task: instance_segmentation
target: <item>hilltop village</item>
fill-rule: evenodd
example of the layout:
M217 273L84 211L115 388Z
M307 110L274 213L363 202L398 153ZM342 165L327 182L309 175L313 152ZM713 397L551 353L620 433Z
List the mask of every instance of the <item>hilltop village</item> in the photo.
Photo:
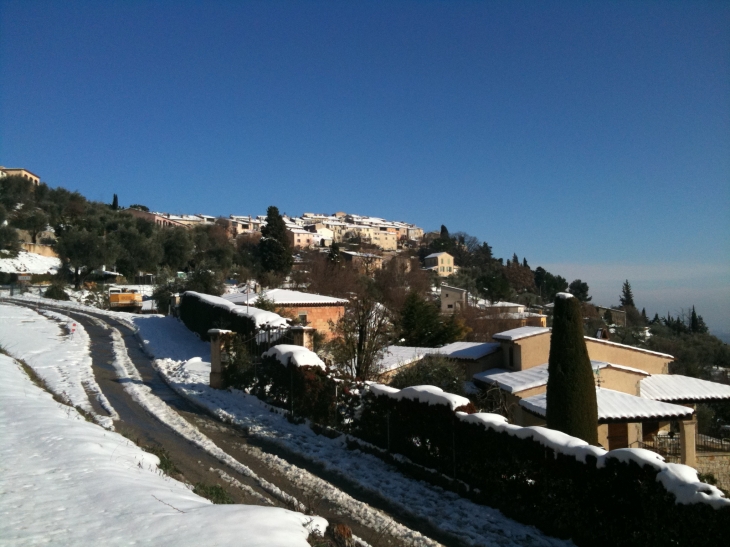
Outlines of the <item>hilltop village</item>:
M637 306L629 280L620 287L619 304L601 306L592 302L587 281L567 279L530 264L526 257L497 258L488 244L464 232L428 231L411 223L349 213L284 215L273 205L261 216L153 213L143 205L121 206L115 194L110 204L94 202L62 188L51 188L27 169L0 169L2 307L12 328L3 336L18 337L30 305L64 324L70 337L79 327L93 346L107 339L103 329L117 329L115 366L130 378L143 378L122 354L121 329L139 337L145 352L155 356L153 376L158 375L184 398L215 413L239 412L243 424L252 418L237 404L255 400L287 415L288 424L265 427L308 427L330 436L349 435L353 446L391 462L391 453L399 455L399 470L409 476L430 468L455 482L436 480L433 485L461 492L459 483L475 486L469 501L506 509L519 522L541 525L548 533L571 534L588 545L593 532L589 522L596 503L581 487L560 499L582 498L587 511L573 523L550 526L547 499L537 492L530 494L545 512L530 513L510 506L516 495L492 464L479 455L490 451L501 467L538 467L529 480L557 481L560 473L577 474L587 465L596 485L603 484L607 458L623 462L618 473L635 474L632 462L651 468L649 480L666 485L660 494L640 494L653 503L668 493L725 508L721 487L730 488L730 413L730 357L726 346L709 334L701 315L652 317ZM98 387L100 408L89 403L84 391L62 385L69 373L61 363L47 382L79 399L76 404L101 424L115 422L103 387ZM559 472L536 461L536 445L577 460ZM172 411L132 390L129 395L155 415ZM604 529L623 534L636 525L609 518ZM723 513L710 513L696 526L721 526ZM609 498L619 495L618 483L602 487ZM486 493L506 487L501 498ZM657 512L675 511L658 502ZM201 495L216 497L201 486Z

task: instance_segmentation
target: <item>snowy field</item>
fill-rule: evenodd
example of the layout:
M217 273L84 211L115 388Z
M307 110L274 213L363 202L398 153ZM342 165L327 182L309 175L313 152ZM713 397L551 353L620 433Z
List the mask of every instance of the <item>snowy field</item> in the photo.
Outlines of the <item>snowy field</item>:
M13 273L42 274L48 273L53 274L57 272L61 265L60 259L52 257L47 257L21 250L16 258L7 258L0 256L0 272Z
M174 318L101 312L106 315L134 325L139 329L138 336L149 354L159 357L155 364L173 388L179 393L223 418L248 428L251 434L260 436L348 478L363 488L387 499L405 512L426 520L442 531L453 534L469 545L495 545L513 547L525 545L540 546L572 545L571 543L546 536L533 527L523 525L505 517L497 510L477 504L434 486L408 478L378 458L347 449L342 439L330 439L316 435L307 427L290 424L284 417L254 397L245 394L214 390L209 387L209 344L201 341ZM357 521L374 529L388 529L394 535L419 546L438 544L399 524L386 515L361 502L306 471L270 454L251 448L251 454L281 473L304 490L317 491ZM252 472L225 454L196 429L186 423L178 423L165 407L142 389L132 396L165 423L202 448L247 475L252 476ZM118 354L116 364L120 375L134 376L133 365ZM73 303L59 303L64 307L81 311L98 311ZM259 481L260 485L271 494L277 497L276 487ZM123 346L116 342L115 352L123 352ZM134 390L134 381L124 384Z
M124 545L137 544L189 546L230 544L250 546L307 547L308 525L325 526L325 521L283 509L236 505L215 505L193 493L187 486L162 474L157 467L159 461L156 456L144 452L125 438L86 421L73 409L54 401L49 394L34 385L13 359L0 354L0 367L4 388L0 393L0 536L2 545Z
M170 357L156 360L155 365L177 392L225 420L247 428L250 434L260 436L348 478L364 489L386 498L406 512L425 519L438 528L458 537L467 544L480 545L519 546L523 545L542 546L573 545L568 542L546 536L536 529L508 519L497 510L477 504L437 487L405 477L391 466L376 457L347 449L343 439L332 439L316 435L308 426L291 424L280 414L254 397L244 393L216 390L209 387L209 344L202 342L180 322L171 317L137 316L131 318L140 330L138 334L150 355ZM273 455L256 451L255 455L299 484L301 488L321 491L333 503L350 507L349 514L360 517L360 523L376 527L382 525L355 500L305 471Z
M73 406L77 406L94 417L96 422L109 429L113 429L113 419L117 418L116 413L101 391L93 375L89 351L90 343L87 333L68 317L48 311L41 312L46 317L26 308L9 305L0 305L0 346L17 358L26 361L46 383L53 392L59 395ZM112 417L96 414L88 397L94 397L99 403Z

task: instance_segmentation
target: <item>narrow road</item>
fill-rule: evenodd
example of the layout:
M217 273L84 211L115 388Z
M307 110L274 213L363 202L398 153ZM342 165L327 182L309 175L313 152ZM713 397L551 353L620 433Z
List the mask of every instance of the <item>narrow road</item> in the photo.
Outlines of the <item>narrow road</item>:
M200 483L221 485L237 503L262 505L266 503L280 507L295 508L265 490L258 482L219 460L197 445L181 436L146 410L125 390L114 365L115 356L111 334L114 327L121 333L129 357L141 376L144 384L171 409L197 428L220 448L256 474L306 505L314 513L327 519L332 523L344 523L351 527L354 533L374 547L381 545L397 546L404 544L384 529L368 528L351 518L339 507L322 498L315 492L303 491L286 476L271 469L251 453L258 450L272 454L321 478L356 499L382 511L401 524L449 547L460 547L464 544L458 539L435 528L425 519L419 519L410 514L405 514L386 499L365 491L348 480L281 448L250 437L240 429L220 421L173 391L155 370L132 331L122 323L106 315L76 312L72 310L43 303L39 306L34 303L25 305L33 309L44 308L69 316L82 325L87 332L91 341L90 351L93 371L101 389L119 415L119 420L115 422L115 429L141 446L163 448L169 455L185 481L192 484ZM221 478L221 471L239 483L235 486ZM101 416L106 413L97 405L95 409Z

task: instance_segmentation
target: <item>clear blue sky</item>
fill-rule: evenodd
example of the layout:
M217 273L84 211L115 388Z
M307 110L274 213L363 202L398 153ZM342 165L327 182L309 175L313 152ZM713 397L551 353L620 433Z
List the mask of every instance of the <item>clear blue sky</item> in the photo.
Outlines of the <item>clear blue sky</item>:
M730 2L394 2L138 2L0 2L0 165L27 167L52 186L63 186L107 202L117 192L123 205L139 202L159 211L215 214L262 214L271 203L287 213L348 211L410 221L429 229L463 230L491 243L498 257L516 254L567 278L587 280L598 304L617 304L622 280L631 280L638 305L650 312L675 313L694 304L716 332L730 329Z

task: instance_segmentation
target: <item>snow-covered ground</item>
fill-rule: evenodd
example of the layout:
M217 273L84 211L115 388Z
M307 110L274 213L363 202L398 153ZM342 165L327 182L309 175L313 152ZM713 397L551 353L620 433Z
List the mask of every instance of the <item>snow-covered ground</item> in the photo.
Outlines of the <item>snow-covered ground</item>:
M52 391L62 397L73 406L77 406L94 417L95 421L109 429L113 429L113 419L117 418L116 413L101 391L92 371L89 351L90 343L87 333L74 321L63 315L48 311L42 312L48 319L29 309L10 305L0 305L0 346L17 358L24 360L46 383ZM111 417L105 414L101 415L93 410L89 397L95 398Z
M572 543L548 537L533 527L523 525L505 517L497 510L477 504L434 486L405 477L390 465L375 457L347 449L342 439L331 439L315 435L308 427L290 424L283 416L252 396L211 389L209 385L209 344L201 341L175 318L102 312L102 314L131 323L139 329L138 334L148 353L161 358L154 363L173 388L179 393L223 418L248 428L251 434L260 436L348 478L366 490L386 498L405 512L426 520L439 529L459 537L467 544L512 546L527 545L541 546L568 545ZM348 516L373 529L384 530L416 545L438 544L399 524L386 515L357 500L312 474L275 456L250 447L250 453L285 476L306 491L316 491L343 510ZM273 485L264 484L246 468L225 454L196 429L176 421L163 404L142 389L132 395L165 423L199 446L244 474L251 476L272 495L279 497ZM122 346L118 346L119 353L117 363L120 374L134 375L133 365L123 362ZM64 307L82 311L98 311L73 303L60 303ZM129 382L124 384L134 390L135 382Z
M57 272L61 265L60 259L52 257L47 257L37 254L21 250L16 258L6 258L0 254L0 272L13 273L44 274L48 273L53 274Z
M523 525L505 517L497 510L477 504L434 486L405 477L391 466L376 457L347 449L343 439L332 439L317 435L308 427L289 423L286 418L257 399L244 393L216 390L209 387L209 344L202 342L178 321L172 317L133 316L132 320L140 330L138 334L149 353L158 356L175 356L167 359L157 359L154 364L177 392L222 418L247 428L250 434L260 436L348 478L364 489L388 499L403 511L425 519L438 528L459 537L467 544L512 546L525 545L543 546L572 544L546 536L533 527ZM252 449L252 454L287 476L305 490L317 490L336 505L348 507L348 513L365 525L377 528L391 526L397 533L397 523L381 519L378 513L304 470L292 465L276 456ZM403 530L403 538L416 539Z
M278 508L238 505L215 505L196 495L185 485L162 474L157 467L158 458L143 451L124 437L85 421L74 409L55 402L48 393L34 385L13 359L0 354L0 373L3 379L3 388L0 392L0 536L2 545L127 545L134 544L187 546L235 544L249 546L307 547L308 526L326 526L325 520ZM41 338L39 346L46 344Z

